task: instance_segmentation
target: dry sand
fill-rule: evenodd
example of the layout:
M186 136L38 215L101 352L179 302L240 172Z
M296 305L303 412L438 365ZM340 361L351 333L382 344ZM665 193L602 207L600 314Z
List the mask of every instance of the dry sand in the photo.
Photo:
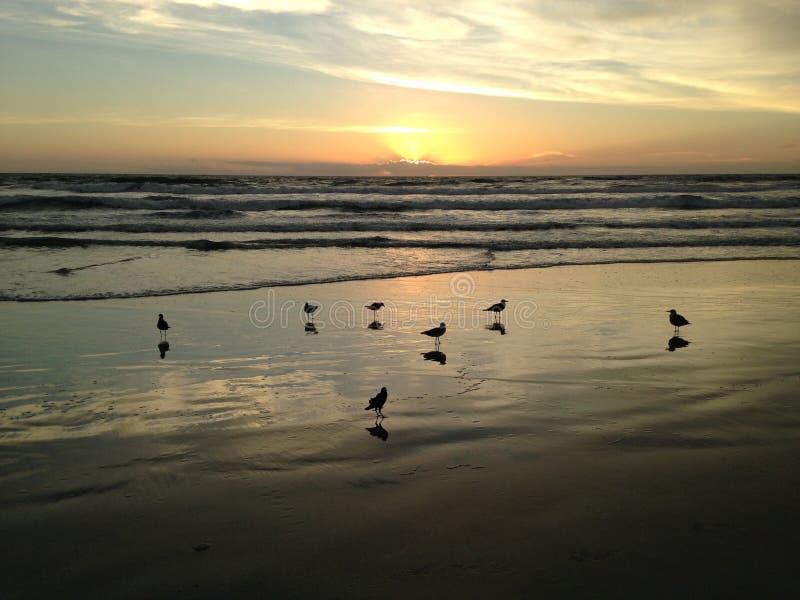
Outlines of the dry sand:
M800 497L800 411L797 401L800 348L800 270L796 261L583 266L460 274L123 301L3 305L0 437L3 597L401 597L677 597L787 596L796 592L800 534L793 522ZM693 322L680 333L691 344L668 352L670 307ZM505 333L487 328L492 318L476 309L508 298ZM365 405L382 385L390 390L381 431ZM316 334L304 330L299 307L307 300L321 304ZM433 341L418 334L442 320L449 324L438 355L431 356ZM160 359L155 321L161 311L170 323L169 351ZM371 315L362 305L383 299L382 330L367 329Z

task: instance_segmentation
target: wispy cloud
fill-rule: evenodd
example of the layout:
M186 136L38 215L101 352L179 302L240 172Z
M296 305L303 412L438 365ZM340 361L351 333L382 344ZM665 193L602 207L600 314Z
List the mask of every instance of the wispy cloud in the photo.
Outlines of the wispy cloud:
M243 128L266 129L284 131L304 131L330 133L397 134L429 134L431 129L394 125L338 124L330 124L305 121L223 115L183 116L169 118L155 117L132 117L124 115L106 114L90 116L30 116L0 115L0 125L21 125L36 126L101 124L105 125L129 127L187 127L210 128Z
M800 80L796 63L800 45L800 4L795 0L675 0L669 3L656 0L562 0L556 3L549 0L464 0L438 4L385 0L5 0L0 8L0 28L43 35L114 38L115 43L168 46L172 49L240 57L245 60L271 62L346 78L435 91L562 101L656 105L701 109L748 109L800 112Z
M555 159L573 159L578 158L576 154L562 152L560 151L547 151L543 152L537 153L529 157L530 160Z

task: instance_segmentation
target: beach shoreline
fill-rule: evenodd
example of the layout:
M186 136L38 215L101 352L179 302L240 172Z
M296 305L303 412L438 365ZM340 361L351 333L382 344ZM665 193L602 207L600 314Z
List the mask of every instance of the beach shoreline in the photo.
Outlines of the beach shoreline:
M437 596L653 597L788 594L796 585L793 563L800 537L790 525L799 498L800 414L793 400L800 376L800 263L787 260L565 266L542 269L481 271L151 298L4 304L3 399L0 421L4 550L8 597L88 596L149 597L280 596L364 597ZM382 426L365 406L383 385L390 391ZM671 307L692 321L679 334L689 345L672 347ZM170 322L169 349L159 358L155 320L159 312ZM507 297L502 331L479 309ZM436 356L432 340L418 333L442 321L449 323ZM322 306L309 332L299 309L305 300ZM386 302L376 330L364 305L376 300Z
M265 289L286 287L295 288L309 286L355 282L388 280L411 277L424 277L436 275L456 275L460 273L472 273L500 271L538 270L565 267L583 267L613 265L696 263L780 261L799 261L796 256L770 256L761 257L676 258L672 259L610 259L606 262L599 261L587 262L559 262L550 264L489 266L481 267L461 267L450 269L408 273L375 274L360 276L346 276L342 278L336 278L290 282L259 282L236 287L189 289L162 292L146 291L124 295L101 295L70 297L6 297L0 294L0 302L84 302L111 300L126 300L144 298L159 298L173 296L183 296L199 294L209 294L256 291Z

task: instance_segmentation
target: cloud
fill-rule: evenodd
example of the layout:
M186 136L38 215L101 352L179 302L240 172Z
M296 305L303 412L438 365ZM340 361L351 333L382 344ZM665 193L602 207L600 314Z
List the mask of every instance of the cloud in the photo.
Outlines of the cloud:
M305 14L324 13L330 9L331 5L330 0L180 0L181 4L193 5L210 8L217 6L229 7L245 11L261 11L273 13L296 13ZM154 2L144 2L149 5ZM169 3L165 1L163 5Z
M159 117L132 117L124 115L106 114L89 116L62 115L34 116L0 115L0 125L50 126L55 125L105 125L131 127L187 127L210 128L246 128L291 131L309 131L327 133L398 134L429 134L431 129L410 127L398 125L334 124L316 122L231 115L212 115L184 116L167 118Z
M756 158L748 156L722 156L716 153L705 152L689 150L677 150L675 151L655 152L647 154L651 157L681 159L690 159L692 163L696 165L703 164L732 164L758 162Z
M361 11L348 15L346 20L354 29L371 35L388 36L410 40L423 41L463 40L467 38L470 32L470 25L465 19L455 15L440 14L435 10L425 11L406 5L391 13Z
M561 101L670 106L699 109L800 111L800 81L796 65L800 42L800 5L794 0L675 0L669 3L658 0L505 0L461 0L445 3L413 3L397 0L6 0L0 6L0 31L125 43L274 63L348 79L443 92Z
M537 153L528 158L532 160L553 159L573 159L577 158L577 155L558 151L547 151L543 152Z

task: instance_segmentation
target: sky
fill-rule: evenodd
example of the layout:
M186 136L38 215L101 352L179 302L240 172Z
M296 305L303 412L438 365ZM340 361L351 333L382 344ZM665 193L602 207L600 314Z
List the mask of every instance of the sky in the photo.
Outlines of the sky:
M242 173L288 175L506 175L632 173L797 173L800 169L800 3L796 0L459 0L445 2L373 0L3 0L0 4L0 172Z

